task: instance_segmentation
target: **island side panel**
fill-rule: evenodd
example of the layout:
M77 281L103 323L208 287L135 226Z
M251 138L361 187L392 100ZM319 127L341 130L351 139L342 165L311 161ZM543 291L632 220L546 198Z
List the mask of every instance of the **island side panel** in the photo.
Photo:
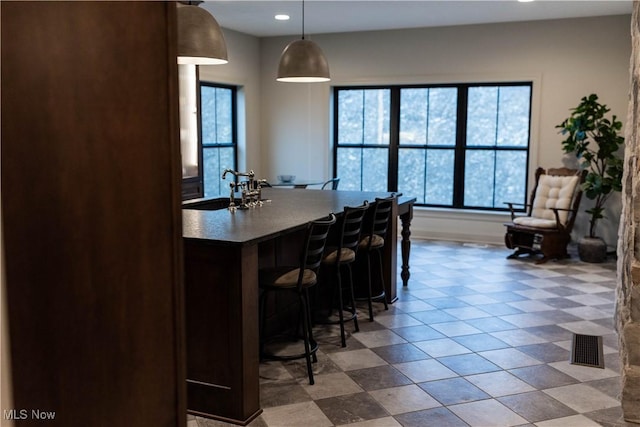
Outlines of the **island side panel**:
M185 239L185 265L187 360L187 406L190 413L242 424L246 424L261 412L259 404L258 307L258 252L257 245L228 245L196 240Z

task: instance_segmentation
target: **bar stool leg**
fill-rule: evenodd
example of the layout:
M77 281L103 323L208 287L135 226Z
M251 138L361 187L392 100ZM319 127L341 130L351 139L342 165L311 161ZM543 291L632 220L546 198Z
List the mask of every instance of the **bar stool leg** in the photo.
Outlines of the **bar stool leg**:
M351 303L351 308L350 312L352 313L355 329L355 332L359 332L359 328L357 316L357 311L355 301L352 270L350 264L347 264L349 276L349 288Z
M313 332L313 325L311 313L311 304L308 290L306 287L304 290L305 296L307 303L306 307L307 323L309 334L309 341L314 343ZM317 356L315 350L312 354L312 360L314 363L317 362Z
M376 251L378 255L378 260L380 272L380 279L382 290L382 294L381 294L384 307L385 310L388 310L388 306L387 301L385 290L384 273L383 269L382 250L383 249L379 249Z
M344 325L344 320L343 307L344 309L343 300L343 292L341 274L341 268L339 265L336 267L337 273L337 280L338 300L339 298L338 304L338 308L339 320L341 335L341 345L343 348L346 347L346 341Z
M309 384L314 386L314 379L311 358L310 333L311 333L309 321L308 308L308 301L305 297L305 293L300 293L300 301L302 313L303 321L303 335L305 351L305 357L307 366L307 370L309 379ZM316 357L314 351L314 358Z
M371 255L368 251L366 255L367 259L367 276L368 282L367 293L368 291L367 298L368 302L369 318L370 322L374 321L372 301L372 285L371 262Z

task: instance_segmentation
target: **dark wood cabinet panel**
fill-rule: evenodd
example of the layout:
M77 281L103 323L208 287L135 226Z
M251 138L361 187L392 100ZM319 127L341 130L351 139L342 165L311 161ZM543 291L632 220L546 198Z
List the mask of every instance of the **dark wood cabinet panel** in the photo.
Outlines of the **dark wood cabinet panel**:
M171 2L1 2L1 165L3 236L14 403L17 409L56 411L52 426L176 426L186 425L186 405L181 218L181 171L179 147L177 69L175 54L175 4ZM41 421L26 419L20 425L37 424Z

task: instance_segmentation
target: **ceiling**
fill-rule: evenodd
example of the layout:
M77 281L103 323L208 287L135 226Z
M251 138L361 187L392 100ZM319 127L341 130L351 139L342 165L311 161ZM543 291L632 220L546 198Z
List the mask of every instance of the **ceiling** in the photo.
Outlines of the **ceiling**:
M632 0L607 0L603 1L589 0L540 0L524 3L513 0L469 0L465 1L451 0L415 0L411 1L395 0L306 0L304 4L305 12L305 35L314 34L427 27L507 22L627 14L632 12ZM251 1L247 0L206 0L199 5L210 11L222 27L259 37L300 35L302 31L302 2L297 0L272 1L268 0ZM275 21L274 16L282 13L290 15L290 21Z

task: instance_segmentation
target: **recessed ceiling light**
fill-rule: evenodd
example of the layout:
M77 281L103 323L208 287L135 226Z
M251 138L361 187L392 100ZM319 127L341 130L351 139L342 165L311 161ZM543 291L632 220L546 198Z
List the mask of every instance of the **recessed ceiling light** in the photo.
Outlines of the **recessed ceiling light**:
M275 15L275 19L281 21L285 21L290 19L290 16L285 14L277 14L279 15Z
M522 2L524 3L528 2L532 2L535 0L518 0L518 2Z

